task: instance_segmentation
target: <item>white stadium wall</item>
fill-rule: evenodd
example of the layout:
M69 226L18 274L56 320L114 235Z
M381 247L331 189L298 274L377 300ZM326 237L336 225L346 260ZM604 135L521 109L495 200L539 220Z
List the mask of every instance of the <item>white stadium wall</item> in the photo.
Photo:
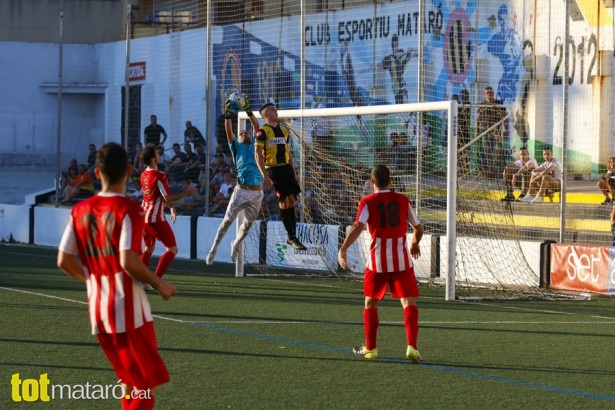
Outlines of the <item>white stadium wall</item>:
M9 241L11 238L15 241L25 243L29 243L29 236L30 220L29 222L30 207L23 205L14 205L0 204L0 240L5 241Z
M33 245L57 247L70 215L70 209L49 207L34 207L34 230ZM23 205L8 205L0 204L0 240L8 241L11 236L16 242L29 243L30 220L29 215L30 207ZM217 229L222 220L221 218L199 217L196 222L196 258L204 264L204 260L213 241ZM191 217L179 216L172 228L175 234L179 251L176 257L184 259L191 259ZM430 279L432 270L431 235L425 235L421 243L421 257L415 262L417 279ZM527 261L535 275L534 279L526 283L529 286L539 286L540 243L524 241L520 245ZM258 263L260 243L258 237L261 221L253 225L247 238L244 257L247 264ZM216 263L231 263L230 244L236 237L236 220L220 245L216 258ZM348 250L349 267L355 272L359 273L363 271L364 262L356 248L360 246L368 246L367 238L363 237ZM285 256L291 267L312 269L319 268L326 270L326 265L322 263L318 266L314 265L315 258L308 256L302 257L289 255ZM445 264L447 260L447 252L445 247L440 248L440 263ZM279 229L279 222L271 222L270 235L274 235ZM154 254L160 257L166 249L158 242ZM487 280L493 276L485 272L484 278ZM518 283L517 279L511 278L511 283ZM329 227L332 233L339 228ZM276 261L270 261L271 266L276 266ZM445 243L446 238L441 236L440 240ZM481 273L477 271L479 278Z

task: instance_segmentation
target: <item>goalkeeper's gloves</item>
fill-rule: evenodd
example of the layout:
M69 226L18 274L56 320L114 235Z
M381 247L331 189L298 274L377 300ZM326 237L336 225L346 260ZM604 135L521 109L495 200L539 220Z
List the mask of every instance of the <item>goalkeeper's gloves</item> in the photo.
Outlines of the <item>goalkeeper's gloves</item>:
M245 110L246 114L249 116L253 115L252 111L250 109L250 105L248 95L244 93L239 100L239 105L241 109Z
M224 115L225 119L231 119L232 105L230 101L226 101L225 105L224 109L225 107Z

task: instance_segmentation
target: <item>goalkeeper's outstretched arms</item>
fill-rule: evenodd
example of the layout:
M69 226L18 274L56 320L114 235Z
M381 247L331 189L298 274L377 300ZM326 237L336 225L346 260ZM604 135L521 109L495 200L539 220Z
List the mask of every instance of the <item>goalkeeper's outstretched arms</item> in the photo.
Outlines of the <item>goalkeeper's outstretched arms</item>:
M225 122L225 129L228 141L231 142L235 139L235 134L233 128L232 119L232 115L233 107L231 101L226 101L224 110ZM249 118L253 131L252 133L255 134L260 127L257 119L254 115L250 108L249 99L246 94L242 94L239 103L239 107L245 111Z
M234 139L235 135L233 131L232 117L231 112L232 114L232 106L230 101L226 101L224 108L225 126L225 130L228 142L232 142Z
M257 119L254 115L250 108L249 97L244 93L241 97L239 101L239 105L246 113L247 114L252 126L252 133L255 135L260 126Z

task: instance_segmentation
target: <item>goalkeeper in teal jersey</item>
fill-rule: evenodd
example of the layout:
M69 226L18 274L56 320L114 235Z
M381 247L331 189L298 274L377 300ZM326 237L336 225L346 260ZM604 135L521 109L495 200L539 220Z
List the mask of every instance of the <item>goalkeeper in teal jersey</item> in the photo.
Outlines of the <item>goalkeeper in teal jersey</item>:
M233 107L231 102L227 101L225 105L225 129L229 146L237 172L237 184L234 189L228 204L224 218L217 231L211 248L206 258L206 264L210 266L214 262L216 253L222 239L233 222L243 209L245 219L239 230L237 237L231 244L231 259L235 263L238 253L239 245L245 238L250 228L258 215L263 197L263 176L257 165L254 150L254 140L248 131L244 130L239 132L239 136L235 135L231 118ZM248 98L244 93L239 102L240 108L245 110L250 120L253 132L260 128L258 121L250 110Z

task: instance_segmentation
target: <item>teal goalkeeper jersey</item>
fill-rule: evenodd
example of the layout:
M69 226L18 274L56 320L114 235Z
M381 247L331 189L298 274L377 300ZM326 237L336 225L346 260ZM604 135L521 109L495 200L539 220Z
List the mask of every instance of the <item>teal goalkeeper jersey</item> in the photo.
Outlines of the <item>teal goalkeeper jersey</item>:
M254 152L254 139L251 144L243 144L238 141L237 136L234 136L233 142L229 142L229 146L237 171L237 180L239 184L254 186L262 185L263 181L263 177L257 165Z

